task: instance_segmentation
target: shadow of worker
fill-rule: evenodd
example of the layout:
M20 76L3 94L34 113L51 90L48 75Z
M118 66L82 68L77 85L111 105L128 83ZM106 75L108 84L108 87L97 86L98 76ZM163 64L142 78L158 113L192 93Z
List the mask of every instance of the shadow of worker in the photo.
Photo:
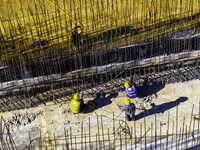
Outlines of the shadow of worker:
M165 86L165 84L160 81L158 82L152 81L154 80L148 80L146 77L143 82L142 86L136 87L138 92L138 97L141 98L149 96L153 94L155 94L157 97L156 93L163 89Z
M135 116L135 120L138 120L151 115L159 113L163 113L168 110L179 105L181 102L184 102L188 100L188 98L186 97L181 97L176 100L171 102L165 103L159 105L155 105L154 103L151 104L152 108L148 110L144 110L144 112L142 112Z
M119 93L115 92L112 93L106 97L106 93L102 92L104 93L97 93L95 99L93 101L96 105L96 109L94 110L96 110L112 103L111 99L114 98L115 98L119 95L117 94Z

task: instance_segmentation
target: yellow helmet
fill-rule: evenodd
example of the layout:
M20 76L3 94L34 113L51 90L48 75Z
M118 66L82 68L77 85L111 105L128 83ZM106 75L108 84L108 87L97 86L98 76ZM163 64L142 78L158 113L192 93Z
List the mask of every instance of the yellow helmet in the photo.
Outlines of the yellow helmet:
M124 87L127 88L129 88L131 84L129 83L131 82L127 81L124 83Z
M75 100L79 100L79 94L77 93L76 92L73 96L74 101Z
M82 31L80 27L77 28L77 33L80 34L82 33Z
M124 102L126 105L130 105L131 103L130 99L126 98L125 97Z

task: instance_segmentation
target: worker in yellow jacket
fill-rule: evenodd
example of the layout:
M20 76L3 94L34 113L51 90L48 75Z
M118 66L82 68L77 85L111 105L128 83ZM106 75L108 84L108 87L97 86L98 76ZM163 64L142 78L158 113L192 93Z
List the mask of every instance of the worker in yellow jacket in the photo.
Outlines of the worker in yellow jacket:
M78 92L77 94L76 92L73 96L73 98L70 105L70 111L75 114L79 113L80 112L84 109L85 105L82 98L80 99Z

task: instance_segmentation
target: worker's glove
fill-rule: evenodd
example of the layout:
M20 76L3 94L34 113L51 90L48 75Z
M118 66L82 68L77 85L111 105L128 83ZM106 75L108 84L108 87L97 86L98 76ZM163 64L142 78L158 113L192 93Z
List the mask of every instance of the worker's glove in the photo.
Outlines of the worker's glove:
M81 100L82 98L83 100L83 93L81 93L79 95Z

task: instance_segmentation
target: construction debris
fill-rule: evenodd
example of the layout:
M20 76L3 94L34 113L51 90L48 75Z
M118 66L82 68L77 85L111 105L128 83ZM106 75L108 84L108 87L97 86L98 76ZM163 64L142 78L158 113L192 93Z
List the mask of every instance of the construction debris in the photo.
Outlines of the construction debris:
M19 113L15 113L12 117L12 119L6 121L7 123L12 125L13 127L13 125L18 126L22 126L20 125L26 126L27 124L31 124L37 117L43 114L43 111L41 111L35 114L35 113L28 114L27 112L24 114Z

